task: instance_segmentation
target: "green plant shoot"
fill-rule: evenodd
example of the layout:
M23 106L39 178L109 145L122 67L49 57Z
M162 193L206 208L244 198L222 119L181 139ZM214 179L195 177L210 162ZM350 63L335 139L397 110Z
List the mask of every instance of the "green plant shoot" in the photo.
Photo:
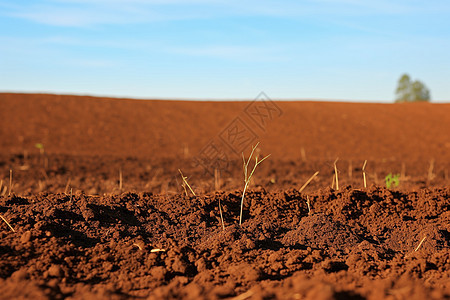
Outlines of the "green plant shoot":
M396 174L394 175L391 173L390 173L385 177L386 187L389 189L391 189L391 187L398 187L400 182L399 180L400 174Z
M44 152L44 145L41 143L36 143L35 146L38 150L39 148L40 153L43 154Z

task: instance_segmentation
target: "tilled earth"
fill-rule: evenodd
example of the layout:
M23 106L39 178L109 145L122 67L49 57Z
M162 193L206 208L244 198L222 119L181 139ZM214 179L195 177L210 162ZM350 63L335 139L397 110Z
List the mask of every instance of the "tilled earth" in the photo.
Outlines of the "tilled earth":
M266 127L256 126L245 103L229 103L113 100L71 96L0 94L0 263L0 299L387 299L450 299L450 293L450 130L450 105L399 105L293 102L270 107L278 114L264 120ZM259 157L271 154L256 170L245 195L242 224L239 219L243 187L242 157L227 137L244 123L251 127L254 140L241 150L248 158L250 146L262 141L256 152ZM214 169L198 163L203 154L224 141L228 143L220 164ZM178 168L182 171L195 194L184 188ZM385 179L389 174L400 179L387 187ZM302 190L302 185L317 171L318 175ZM366 186L363 182L363 165L365 160ZM334 179L336 161L338 185Z
M356 189L346 186L337 191L328 188L304 194L295 189L278 192L268 192L261 188L252 190L246 195L242 226L237 225L242 191L209 193L188 197L182 194L167 196L149 193L124 193L120 195L95 197L80 193L71 195L43 193L28 197L5 196L0 199L1 214L8 220L15 232L3 225L0 248L1 262L1 297L8 300L17 297L62 299L135 298L162 299L218 299L238 296L242 299L375 299L386 298L441 299L450 296L449 274L450 262L450 189L425 189L415 192L401 192L373 186L366 189ZM220 215L219 202L223 217L223 227ZM306 206L309 198L311 210Z

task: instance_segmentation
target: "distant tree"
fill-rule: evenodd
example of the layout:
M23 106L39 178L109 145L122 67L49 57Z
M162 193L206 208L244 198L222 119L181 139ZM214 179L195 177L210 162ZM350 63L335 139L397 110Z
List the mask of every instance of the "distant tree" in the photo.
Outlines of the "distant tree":
M398 81L398 85L396 91L396 96L397 94L396 101L397 103L404 102L418 102L425 101L430 102L430 92L426 86L420 81L416 80L413 82L408 74L403 74Z

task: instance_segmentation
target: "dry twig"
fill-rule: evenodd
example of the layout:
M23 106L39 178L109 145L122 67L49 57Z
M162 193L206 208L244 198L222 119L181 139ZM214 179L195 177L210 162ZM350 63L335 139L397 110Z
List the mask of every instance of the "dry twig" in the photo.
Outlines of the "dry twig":
M435 177L434 172L433 174L434 168L434 166L435 160L433 159L430 160L430 165L428 171L428 181L432 181Z
M348 176L349 174L349 179L352 180L353 174L353 165L352 160L350 160L348 168L348 174L349 172Z
M301 193L306 187L319 173L319 171L316 172L306 181L304 185L300 188L299 193Z
M165 252L166 250L165 249L155 248L156 249L151 249L150 252L152 253L161 252Z
M119 189L121 193L123 186L123 179L122 168L119 168Z
M219 209L221 220L223 230L225 230L224 222L223 217L221 205L220 198L219 199Z
M241 207L240 212L239 225L243 224L242 223L243 204L244 204L245 193L250 183L251 178L258 165L270 156L270 154L260 160L258 160L258 156L255 157L255 163L253 168L249 175L248 170L249 172L248 167L252 157L255 150L259 144L258 142L252 149L251 153L247 161L246 161L243 152L242 154L243 162L244 182L244 188L241 201Z
M309 197L307 194L307 200L308 214L311 214L311 210Z
M424 238L420 241L419 245L415 248L415 252L417 252L421 245L422 245L426 238L426 236L424 236Z
M335 176L336 190L339 190L339 186L338 177L337 165L336 165L339 158L337 158L334 163Z
M365 160L363 165L362 170L363 176L364 188L367 188L366 175L365 169L367 162L367 160Z
M195 192L193 190L190 185L189 185L187 181L187 177L185 177L180 169L178 169L179 172L182 178L183 182L182 186L184 189L186 196L188 196L188 191L187 193L186 186L187 186L193 195L196 196Z
M9 188L9 196L11 196L12 190L12 175L13 177L12 173L12 169L10 169L10 173Z
M302 146L301 150L301 154L302 160L304 162L306 162L306 153L304 148Z
M217 192L220 188L220 170L216 168L215 167L214 173L215 177L214 175L215 183L215 189Z
M67 195L67 193L68 193L71 180L71 179L69 176L67 183L65 187L64 194Z
M3 217L4 216L0 214L0 218L6 223L13 232L15 232L14 228L10 225L10 223Z
M406 165L403 161L401 167L400 179L403 181L406 179Z

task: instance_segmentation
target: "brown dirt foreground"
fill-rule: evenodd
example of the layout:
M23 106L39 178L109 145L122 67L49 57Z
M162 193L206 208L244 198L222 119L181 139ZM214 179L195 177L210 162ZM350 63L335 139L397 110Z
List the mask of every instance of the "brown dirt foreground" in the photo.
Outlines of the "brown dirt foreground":
M46 95L0 94L0 216L0 299L365 299L450 299L450 193L448 173L450 157L450 105L400 105L282 102L266 111L263 124L246 114L248 103L220 103L118 100L83 97ZM232 143L226 153L225 165L218 165L220 180L196 160L210 142L223 141L242 124L253 133L249 142L261 141L261 155L272 154L256 171L244 203L242 227L238 225L243 185L242 162ZM185 196L177 168L185 172L196 195ZM384 179L388 173L400 174L400 185L387 188ZM334 169L333 162L338 157L339 187L330 188ZM366 159L368 188L362 187L362 163ZM300 187L316 170L321 173L300 193ZM34 143L45 144L45 152L40 154ZM259 102L261 111L272 102ZM250 142L243 150L248 155Z

